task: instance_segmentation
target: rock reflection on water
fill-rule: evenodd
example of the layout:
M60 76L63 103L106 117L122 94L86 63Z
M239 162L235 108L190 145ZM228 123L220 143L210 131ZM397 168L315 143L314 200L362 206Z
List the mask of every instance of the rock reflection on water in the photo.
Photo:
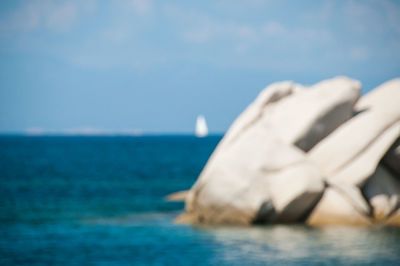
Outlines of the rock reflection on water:
M297 225L278 225L276 226L241 228L235 227L207 228L206 230L214 236L216 241L222 244L223 248L220 250L224 259L234 262L236 258L240 258L247 257L254 261L270 263L295 262L304 262L308 264L320 263L329 264L367 264L371 263L399 265L400 261L400 230L396 228L379 228L328 227L322 228L313 228Z
M145 212L113 217L96 217L82 221L85 230L104 233L110 238L108 243L125 246L141 255L145 264L151 264L192 265L322 265L399 265L400 259L400 229L396 228L375 227L369 228L343 227L329 227L313 228L302 225L280 225L245 227L235 227L223 226L219 227L179 225L174 224L173 219L179 214L175 212ZM153 256L153 252L159 254L159 256Z

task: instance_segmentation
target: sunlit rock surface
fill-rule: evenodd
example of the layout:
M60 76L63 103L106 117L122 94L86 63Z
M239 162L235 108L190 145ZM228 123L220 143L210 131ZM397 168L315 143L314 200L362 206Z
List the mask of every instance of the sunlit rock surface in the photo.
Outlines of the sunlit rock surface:
M254 101L234 122L210 158L196 182L185 196L185 204L186 214L180 218L180 222L215 224L239 224L305 222L311 225L330 225L334 224L367 225L377 223L398 224L400 214L398 210L399 203L397 187L392 191L385 187L400 183L399 167L399 151L395 143L400 138L400 78L387 82L360 98L361 82L344 77L338 77L307 87L291 82L275 83L264 89ZM377 168L380 162L390 174L382 174L381 167Z
M359 211L348 197L337 189L331 187L326 189L322 198L314 209L307 221L308 224L316 226L325 225L359 225L361 226L370 225L371 223L366 214Z
M356 105L356 110L360 113L348 121L319 143L308 153L308 157L321 169L326 178L349 183L355 185L362 185L366 180L374 171L378 163L385 153L398 137L400 131L398 122L400 118L400 79L396 79L385 83L360 99Z

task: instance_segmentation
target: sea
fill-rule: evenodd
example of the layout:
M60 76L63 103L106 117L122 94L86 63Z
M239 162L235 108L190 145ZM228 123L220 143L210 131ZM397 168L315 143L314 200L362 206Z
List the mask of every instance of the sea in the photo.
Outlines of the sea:
M17 136L5 135L0 137L0 265L400 265L400 232L398 228L377 226L372 228L340 227L311 228L301 224L256 226L252 227L177 225L174 220L182 211L185 205L180 202L167 202L164 196L177 191L190 189L222 136L199 138L191 136Z

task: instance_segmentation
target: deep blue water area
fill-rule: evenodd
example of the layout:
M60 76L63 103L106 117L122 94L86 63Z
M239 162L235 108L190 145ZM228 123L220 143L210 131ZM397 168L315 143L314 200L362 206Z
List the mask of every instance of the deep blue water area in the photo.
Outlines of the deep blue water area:
M190 188L221 138L217 136L198 138L190 136L97 137L0 136L0 265L322 265L400 265L400 230L396 228L349 228L343 227L311 228L300 225L259 226L250 228L240 227L194 227L186 225L175 225L173 221L183 208L183 203L165 202L164 197L170 193Z

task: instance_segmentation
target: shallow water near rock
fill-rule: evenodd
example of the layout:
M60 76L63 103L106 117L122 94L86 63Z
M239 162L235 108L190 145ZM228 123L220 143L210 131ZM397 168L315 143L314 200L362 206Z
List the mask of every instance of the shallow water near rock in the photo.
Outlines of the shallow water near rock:
M114 265L341 265L397 265L400 260L400 232L399 228L379 227L366 228L338 227L312 228L302 225L277 225L246 227L221 227L177 225L172 222L183 208L183 203L164 202L164 195L189 188L194 182L221 137L217 136L200 139L188 136L134 137L36 137L2 136L0 143L0 265L53 265L57 264Z

